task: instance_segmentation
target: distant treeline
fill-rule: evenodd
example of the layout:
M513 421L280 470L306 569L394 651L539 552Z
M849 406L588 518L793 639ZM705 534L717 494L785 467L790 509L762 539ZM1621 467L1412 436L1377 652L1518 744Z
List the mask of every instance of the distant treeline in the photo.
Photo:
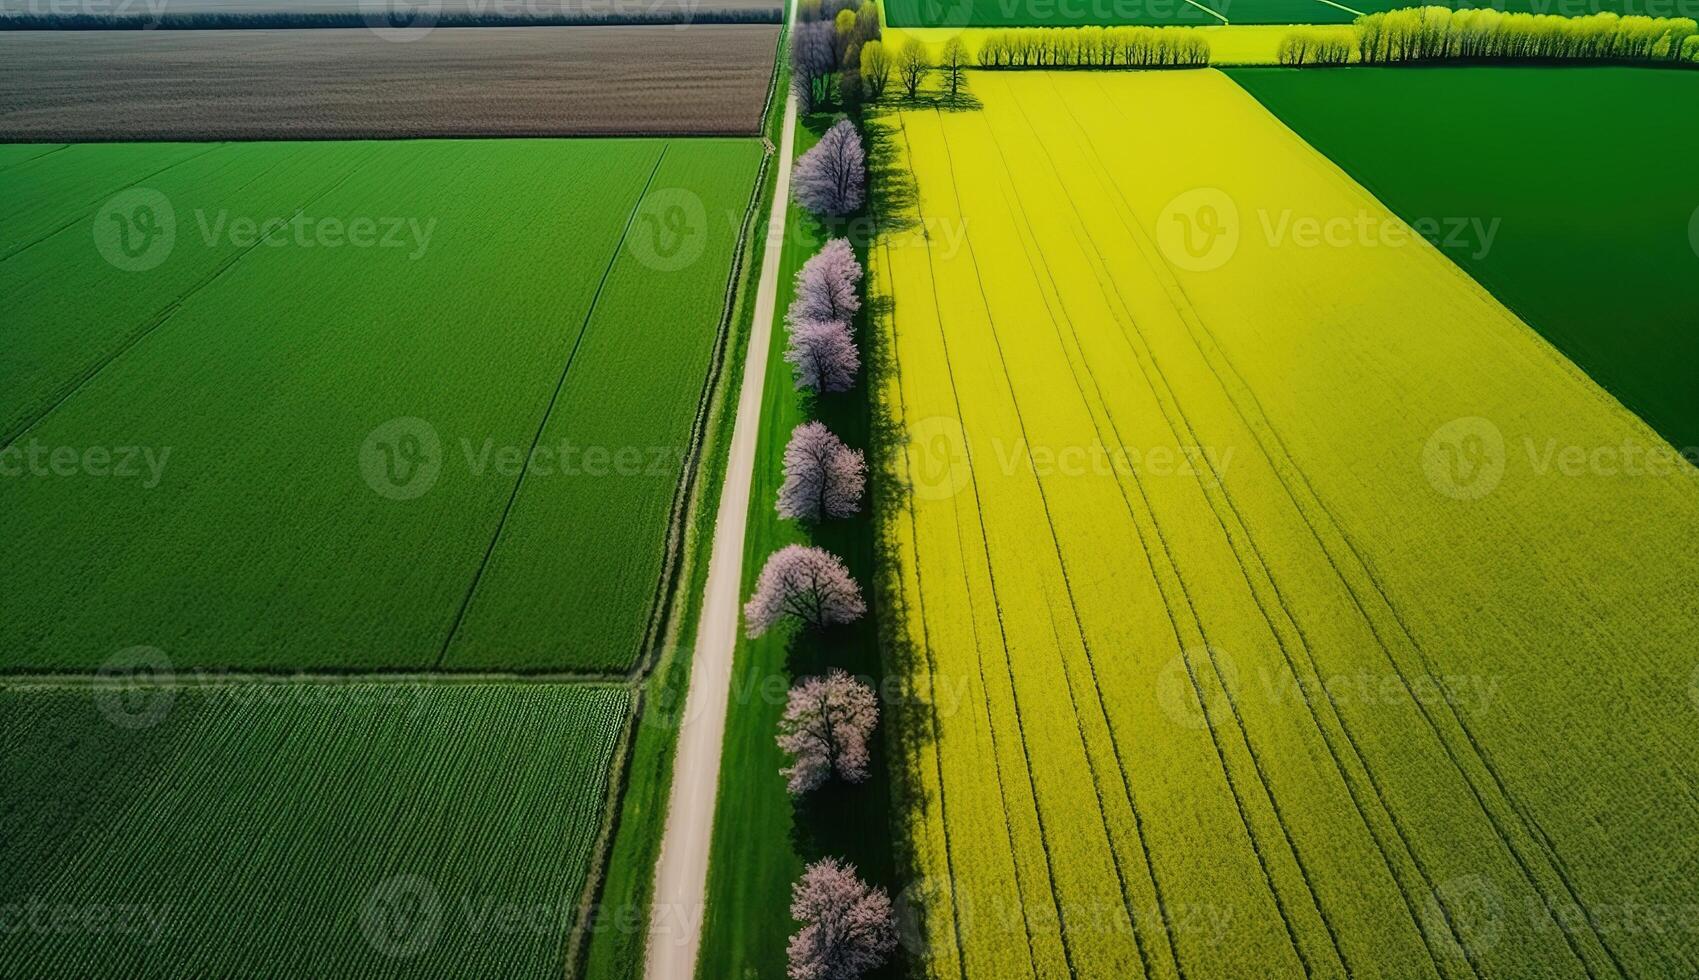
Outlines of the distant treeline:
M1503 12L1491 9L1457 10L1434 6L1396 10L1359 17L1351 28L1297 29L1282 40L1278 58L1285 65L1398 64L1421 62L1472 61L1528 62L1569 60L1650 63L1699 62L1699 24L1690 18L1657 18L1608 12L1576 17Z
M80 14L0 14L0 30L111 30L328 29L364 28L383 21L382 16L356 12L185 13L104 15ZM781 24L783 8L776 6L762 9L688 9L624 13L571 13L506 15L498 13L444 12L428 19L428 26L443 28L551 26L636 26L698 24ZM426 26L425 20L412 26Z
M1072 27L995 30L986 32L976 55L981 67L1004 68L1093 67L1206 67L1210 61L1210 45L1205 35L1193 29L1180 27Z

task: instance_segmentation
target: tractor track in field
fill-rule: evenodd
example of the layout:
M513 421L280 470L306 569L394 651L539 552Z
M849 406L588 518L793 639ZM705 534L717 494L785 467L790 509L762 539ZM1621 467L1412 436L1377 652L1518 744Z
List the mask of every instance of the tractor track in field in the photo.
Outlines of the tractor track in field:
M533 458L545 432L585 337L590 329L606 284L624 249L626 241L637 214L667 154L670 144L663 143L650 173L637 194L586 309L585 315L568 351L556 383L541 415L526 458ZM478 587L500 542L508 520L524 486L526 475L531 471L529 466L521 469L505 504L485 552L473 575L470 583L433 664L440 669L448 654L477 593Z
M1400 611L1335 516L1299 468L1290 465L1291 456L1255 394L1225 354L1172 270L1151 246L1149 232L1139 224L1137 240L1161 279L1193 342L1232 405L1242 425L1253 435L1292 503L1376 640L1407 694L1427 722L1434 737L1469 788L1477 804L1526 879L1550 913L1554 912L1552 899L1515 842L1514 835L1506 830L1422 699L1417 696L1404 669L1314 523L1287 475L1292 470L1306 493L1347 548L1410 645L1431 677L1439 675ZM1455 705L1447 704L1448 711L1480 765L1488 772L1501 797L1521 821L1538 849L1542 843L1550 847L1549 838L1510 791ZM1259 423L1255 425L1199 339L1200 330L1252 404ZM1547 855L1551 870L1577 907L1587 910L1553 848ZM1585 917L1598 943L1621 975L1629 975L1588 912ZM1564 941L1589 976L1595 976L1591 962L1580 950L1570 930L1562 930ZM1474 967L1467 944L1460 944ZM1112 102L1125 119L1126 108ZM1131 213L1131 206L1123 199L1126 212Z
M1053 860L1049 847L1049 839L1044 828L1044 819L1033 773L1029 748L1012 666L1009 657L1007 636L1003 613L997 591L995 570L991 562L990 546L985 527L983 510L977 505L982 496L977 475L972 467L970 458L969 474L973 493L975 519L979 526L979 543L992 593L998 625L1005 669L1010 687L1011 706L1014 716L1036 823L1039 831L1039 846L1045 862L1045 871L1053 909L1059 926L1059 940L1070 975L1077 976L1067 932L1066 919L1056 883ZM931 278L934 300L939 312L939 329L952 396L955 401L958 417L963 417L960 399L960 388L956 382L946 331L943 327L942 302L936 291L936 275ZM1024 894L1022 889L1022 913L1027 927L1032 965L1035 975L1039 974L1036 962L1036 952L1032 945L1031 925L1027 915ZM989 702L990 692L981 673L982 688ZM1010 852L1015 857L1014 866L1019 875L1018 849ZM1007 798L1000 785L1000 794L1007 808ZM971 603L972 587L970 581L968 591ZM957 530L960 535L962 525L958 519ZM978 643L976 638L976 651L983 649ZM928 248L928 260L933 259ZM1008 828L1012 841L1012 828Z
M267 242L263 236L220 264L155 313L110 353L100 359L71 381L60 396L0 439L0 450L10 448L81 391L106 369L165 325L198 293L218 280L250 253ZM293 209L292 216L299 215L308 207L343 184L373 158L369 154ZM246 187L283 162L279 161L260 175L239 186L238 190ZM186 159L193 159L207 154L202 153Z
M934 773L936 780L947 878L952 882L956 880L954 854L949 832L949 808L944 782L940 728L936 711L929 698L926 709L933 749ZM916 552L910 559L917 586L916 597L929 692L935 689L938 670L925 609L925 588L922 568ZM897 404L897 418L908 418L906 395L901 380L901 367L895 357L895 338L888 335L889 325L881 340L891 357L891 368L899 379L894 387ZM959 980L968 980L964 943L962 939L960 917L952 894L950 916ZM918 520L911 496L904 496L902 508L915 541L919 541ZM894 587L891 601L898 608L892 616L900 624L910 613L900 587ZM905 454L896 454L899 486L912 486ZM889 241L882 241L879 247L884 256L883 268L890 269ZM895 300L886 316L895 320Z
M967 599L976 655L975 663L987 724L992 740L992 759L999 802L1005 812L1004 828L1023 925L1030 973L1038 975L1033 933L1024 894L1024 888L1012 826L1006 818L1008 804L996 726L989 688L986 682L978 619L971 580L965 573L968 547L963 538L960 508L953 506L953 528L956 537L958 556L964 562L963 588ZM934 316L942 331L943 306L936 289L935 266L929 253L928 257L930 296L934 310ZM960 912L956 911L953 915L959 962L963 963L964 975L966 947L961 938ZM950 379L952 395L960 405L952 373ZM907 147L907 132L903 128L903 139ZM943 784L940 758L940 790ZM934 712L933 721L935 728L938 720ZM921 216L924 223L924 211L920 211Z
M1206 729L1210 730L1210 742L1215 746L1216 758L1222 767L1222 772L1233 795L1233 800L1239 809L1240 821L1244 826L1252 849L1255 853L1268 887L1280 914L1296 955L1308 977L1315 975L1315 967L1298 939L1298 934L1291 918L1291 912L1274 881L1273 868L1267 864L1266 846L1259 837L1250 817L1244 796L1232 773L1232 767L1227 762L1227 753L1223 747L1215 720L1210 716L1210 706L1203 690L1203 685L1198 680L1198 674L1190 657L1183 654L1184 663L1189 680L1193 685L1194 695L1198 696L1199 706L1205 711L1208 722ZM1249 753L1264 795L1288 850L1292 854L1300 871L1300 875L1310 895L1310 901L1326 924L1330 940L1334 946L1334 954L1344 963L1339 946L1339 941L1316 895L1307 873L1303 873L1303 862L1296 852L1295 843L1277 803L1261 764L1250 744L1249 735L1245 734L1244 723L1236 707L1230 703L1228 707L1239 732L1240 738ZM1203 629L1203 619L1196 609L1183 577L1179 572L1179 568L1175 563L1172 569L1183 589L1186 602L1199 634L1205 636L1205 644L1208 645L1208 630ZM968 239L968 253L974 253L973 239ZM984 277L980 276L980 289L984 290ZM1008 362L1004 361L1004 374L1008 374ZM946 154L950 145L947 137L945 143ZM996 137L992 133L991 140L996 147ZM1008 173L1008 166L1004 160L1004 172ZM985 297L985 303L989 310L989 297ZM1211 655L1211 666L1216 666ZM1181 640L1181 646L1184 650L1184 640ZM999 348L999 357L1001 357L1001 348ZM1168 555L1172 563L1172 554ZM1020 413L1017 407L1015 413ZM1220 675L1216 670L1216 677ZM1010 395L1013 397L1013 388ZM1349 968L1345 971L1349 974Z

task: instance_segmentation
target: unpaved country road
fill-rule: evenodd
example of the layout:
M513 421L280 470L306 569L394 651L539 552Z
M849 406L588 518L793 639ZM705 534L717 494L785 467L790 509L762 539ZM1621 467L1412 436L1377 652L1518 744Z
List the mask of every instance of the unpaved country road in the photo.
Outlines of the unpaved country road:
M669 809L655 878L646 959L647 980L688 980L695 971L705 907L705 887L734 651L740 619L742 564L752 476L787 215L797 102L794 93L787 92L773 199L728 466L718 508L704 600L697 632L684 718L678 737ZM790 16L794 24L796 0L792 0Z

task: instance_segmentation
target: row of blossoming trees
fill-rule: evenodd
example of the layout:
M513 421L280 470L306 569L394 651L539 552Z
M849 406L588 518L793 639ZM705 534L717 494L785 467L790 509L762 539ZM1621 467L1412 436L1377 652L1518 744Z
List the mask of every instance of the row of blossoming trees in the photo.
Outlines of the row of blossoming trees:
M855 866L831 856L809 864L793 887L791 916L803 925L788 943L789 975L794 980L850 980L882 965L897 946L897 932L890 896L860 878ZM834 779L856 784L869 779L872 740L879 718L879 702L871 687L836 667L824 675L801 678L790 689L776 739L789 761L782 774L793 797L810 793ZM788 361L797 387L817 400L853 390L862 365L852 325L861 305L862 270L850 241L836 237L805 262L796 275L794 297L785 315ZM744 610L745 627L752 639L789 620L809 631L829 630L859 620L868 609L860 587L840 557L816 546L792 544L768 557ZM819 419L796 425L782 456L784 477L774 506L781 517L813 524L854 517L861 511L868 482L865 453L848 445ZM793 167L792 192L797 203L828 223L860 211L866 197L865 151L857 128L848 119L837 122ZM803 22L796 44L810 23L857 25L857 13L846 7L831 14L834 22ZM810 100L821 95L807 78L801 80ZM810 4L805 17L824 9Z

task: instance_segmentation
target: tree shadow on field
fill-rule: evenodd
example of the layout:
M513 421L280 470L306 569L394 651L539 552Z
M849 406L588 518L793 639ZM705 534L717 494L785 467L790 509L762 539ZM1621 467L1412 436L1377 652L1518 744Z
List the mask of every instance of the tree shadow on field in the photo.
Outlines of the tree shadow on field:
M792 847L806 863L834 855L854 864L864 879L885 889L897 907L905 939L913 935L913 913L907 908L918 868L907 845L907 815L928 804L913 764L934 736L932 705L909 690L908 678L928 675L923 652L905 642L903 598L898 582L901 541L886 531L897 517L906 520L907 488L899 486L885 462L902 450L902 427L877 396L882 381L894 367L886 343L894 300L880 294L869 270L865 303L851 324L865 363L855 385L850 391L807 398L804 415L822 421L850 446L863 448L869 459L869 483L863 511L852 519L820 521L805 528L809 541L841 557L863 589L869 612L858 622L845 626L796 632L786 647L786 665L792 682L839 667L869 684L880 696L880 731L870 747L870 775L866 782L853 785L834 780L793 802ZM826 234L848 238L864 268L881 235L919 223L914 181L902 166L901 139L894 113L872 112L862 119L869 178L868 201L859 214L824 225ZM910 942L904 942L884 968L868 976L896 979L916 973Z

